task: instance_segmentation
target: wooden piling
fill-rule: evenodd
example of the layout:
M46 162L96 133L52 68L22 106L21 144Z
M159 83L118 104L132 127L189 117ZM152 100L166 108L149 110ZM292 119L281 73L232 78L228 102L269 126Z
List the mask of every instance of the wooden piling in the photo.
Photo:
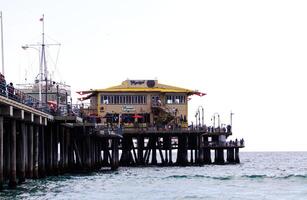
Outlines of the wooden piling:
M157 143L157 138L156 136L152 136L151 139L153 140L152 143L152 156L151 163L152 165L156 165L157 163L156 153Z
M27 177L28 163L28 126L25 122L24 125L24 129L25 133L24 136L25 134L24 142L24 146L25 144L24 148L25 164L25 178Z
M164 156L165 160L164 158L164 164L167 165L168 165L168 160L169 162L168 157L168 149L169 141L169 137L165 136L163 138L163 146L162 147L164 150L165 151Z
M4 129L4 179L7 180L9 179L10 174L11 154L11 139L10 141L11 135L11 125L10 123L6 123Z
M215 163L218 164L223 164L225 163L224 156L224 149L222 148L218 148L216 149L215 150Z
M228 148L227 151L227 162L230 163L235 163L234 152L234 148Z
M204 163L204 145L203 141L204 143L203 139L204 140L202 136L200 136L202 135L198 136L198 163L199 165L203 165Z
M48 175L52 175L53 173L53 143L54 139L53 134L53 126L49 125L51 126L46 127L46 134L45 134L47 137L45 141L46 141L46 171Z
M33 126L31 123L28 127L28 154L27 152L28 156L28 166L26 176L28 178L33 178L33 167L34 159L33 161L34 155L33 156L34 152L34 131Z
M212 163L211 156L211 151L209 147L208 146L208 136L204 136L203 139L203 144L204 158L203 160L204 164L210 164Z
M86 170L89 170L87 171L91 170L91 142L90 137L88 134L86 137L85 143L86 142L85 144L86 158L85 157L86 161Z
M177 160L177 164L182 166L186 166L188 161L187 155L188 147L187 135L183 134L178 136L178 145Z
M173 161L172 160L172 137L171 136L168 138L169 140L168 148L169 152L169 165L172 165Z
M25 164L26 156L26 130L25 123L23 122L21 122L20 126L20 130L19 135L20 133L19 142L19 165L18 172L19 170L18 176L19 174L19 183L23 183L25 180L25 170L26 162Z
M66 138L65 141L65 167L66 171L69 171L69 166L70 150L71 149L70 146L71 146L70 141L70 129L68 128L66 129L65 138Z
M235 163L240 163L239 153L239 149L237 146L235 149Z
M60 168L60 174L64 173L64 167L65 169L64 165L65 147L64 141L65 142L64 132L65 130L63 126L61 126L60 131L60 165L59 170Z
M144 159L143 155L144 145L144 137L140 135L139 135L137 139L137 144L138 152L137 150L138 158L138 164L140 165L144 165Z
M118 144L119 143L118 138L112 138L112 153L111 164L111 168L112 170L116 170L118 168L119 164L118 159L119 161L119 157Z
M34 179L38 179L39 177L38 171L39 163L38 165L39 159L39 126L35 125L34 130L34 139L33 137L34 143L34 153L33 157L34 155L33 164L33 177Z
M123 136L122 143L122 154L120 160L120 164L123 166L128 166L131 162L131 156L130 158L131 151L130 147L129 143L130 144L128 139L127 136Z
M194 137L194 143L193 141L194 151L195 151L194 153L195 157L194 155L195 159L194 164L198 164L199 162L199 146L198 135L195 134Z
M58 151L59 135L60 128L59 124L56 124L55 127L55 129L53 133L53 149L52 147L53 153L53 173L54 175L58 175L59 171L58 166L58 157L59 159Z
M17 184L16 171L16 121L15 119L11 119L11 128L10 137L11 135L10 141L11 145L10 152L11 150L10 157L11 155L10 162L10 169L9 186L11 188L15 188Z
M39 177L43 177L42 178L46 176L45 171L45 127L43 126L39 126L39 131L40 129L39 136L40 136L39 139L40 144L39 145L39 162L40 160L39 165L40 163L39 168Z
M4 117L0 116L0 191L3 187L4 179L4 160L3 145L4 135L3 122L4 124L3 118Z

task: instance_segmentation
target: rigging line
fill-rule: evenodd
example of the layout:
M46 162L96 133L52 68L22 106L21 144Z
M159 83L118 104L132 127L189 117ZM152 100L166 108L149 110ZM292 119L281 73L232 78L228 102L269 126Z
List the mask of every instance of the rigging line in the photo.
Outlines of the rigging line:
M57 54L55 64L55 70L57 70L58 59L59 57L59 53L61 49L61 45L60 44L57 52Z
M46 37L56 43L60 45L60 42L54 39L47 34L45 34Z
M56 59L54 60L51 54L52 54L50 50L48 49L50 48L46 48L46 53L50 64L51 63L52 65L49 64L48 67L49 65L49 72L53 79L54 77L54 75L56 71L59 76L59 79L62 79L61 75L58 69L57 68L59 55L60 53L60 47L58 47Z

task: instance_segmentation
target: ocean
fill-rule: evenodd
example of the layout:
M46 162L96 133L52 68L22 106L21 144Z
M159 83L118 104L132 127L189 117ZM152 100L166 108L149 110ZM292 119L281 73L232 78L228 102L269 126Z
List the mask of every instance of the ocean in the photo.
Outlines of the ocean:
M87 174L55 176L39 180L27 180L25 184L20 185L14 190L5 190L0 193L0 199L92 199L124 199L135 200L139 199L152 200L162 200L177 199L175 200L217 199L226 200L231 199L236 200L240 199L245 200L282 200L286 199L307 200L307 152L240 152L241 164L233 165L208 165L197 167L122 167L117 171L113 172L109 171L100 171Z

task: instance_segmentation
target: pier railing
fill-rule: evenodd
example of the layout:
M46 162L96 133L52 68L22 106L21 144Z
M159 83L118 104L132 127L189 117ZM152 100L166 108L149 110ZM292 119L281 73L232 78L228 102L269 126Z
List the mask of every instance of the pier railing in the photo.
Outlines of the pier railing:
M13 100L17 102L33 108L46 113L51 114L52 114L52 111L46 103L43 103L41 102L37 99L32 96L21 91L17 89L10 85L6 85L6 83L5 82L1 82L0 85L0 95L9 99Z
M225 148L230 147L239 147L241 148L245 146L245 144L244 140L240 139L242 140L232 141L233 140L223 142L219 141L220 142L204 142L204 146L207 147L221 147Z

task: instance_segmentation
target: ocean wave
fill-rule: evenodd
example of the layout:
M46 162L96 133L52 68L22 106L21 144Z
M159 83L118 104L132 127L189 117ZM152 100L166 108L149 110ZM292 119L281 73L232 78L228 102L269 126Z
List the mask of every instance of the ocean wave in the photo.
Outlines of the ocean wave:
M205 179L224 180L230 180L243 178L244 179L285 179L307 179L307 174L302 175L300 174L279 175L274 175L256 174L249 175L233 176L216 176L202 175L196 174L198 175L173 175L165 177L165 179L192 179L201 178Z
M213 176L197 175L173 175L171 176L167 176L166 179L174 178L177 179L183 178L184 179L190 179L201 178L208 179L223 180L230 180L234 177L232 176L220 176L222 177L217 176Z
M290 179L294 178L307 179L307 174L302 175L298 174L281 175L262 175L257 174L253 175L245 175L241 176L244 178L255 179L263 179L267 178L272 179Z

